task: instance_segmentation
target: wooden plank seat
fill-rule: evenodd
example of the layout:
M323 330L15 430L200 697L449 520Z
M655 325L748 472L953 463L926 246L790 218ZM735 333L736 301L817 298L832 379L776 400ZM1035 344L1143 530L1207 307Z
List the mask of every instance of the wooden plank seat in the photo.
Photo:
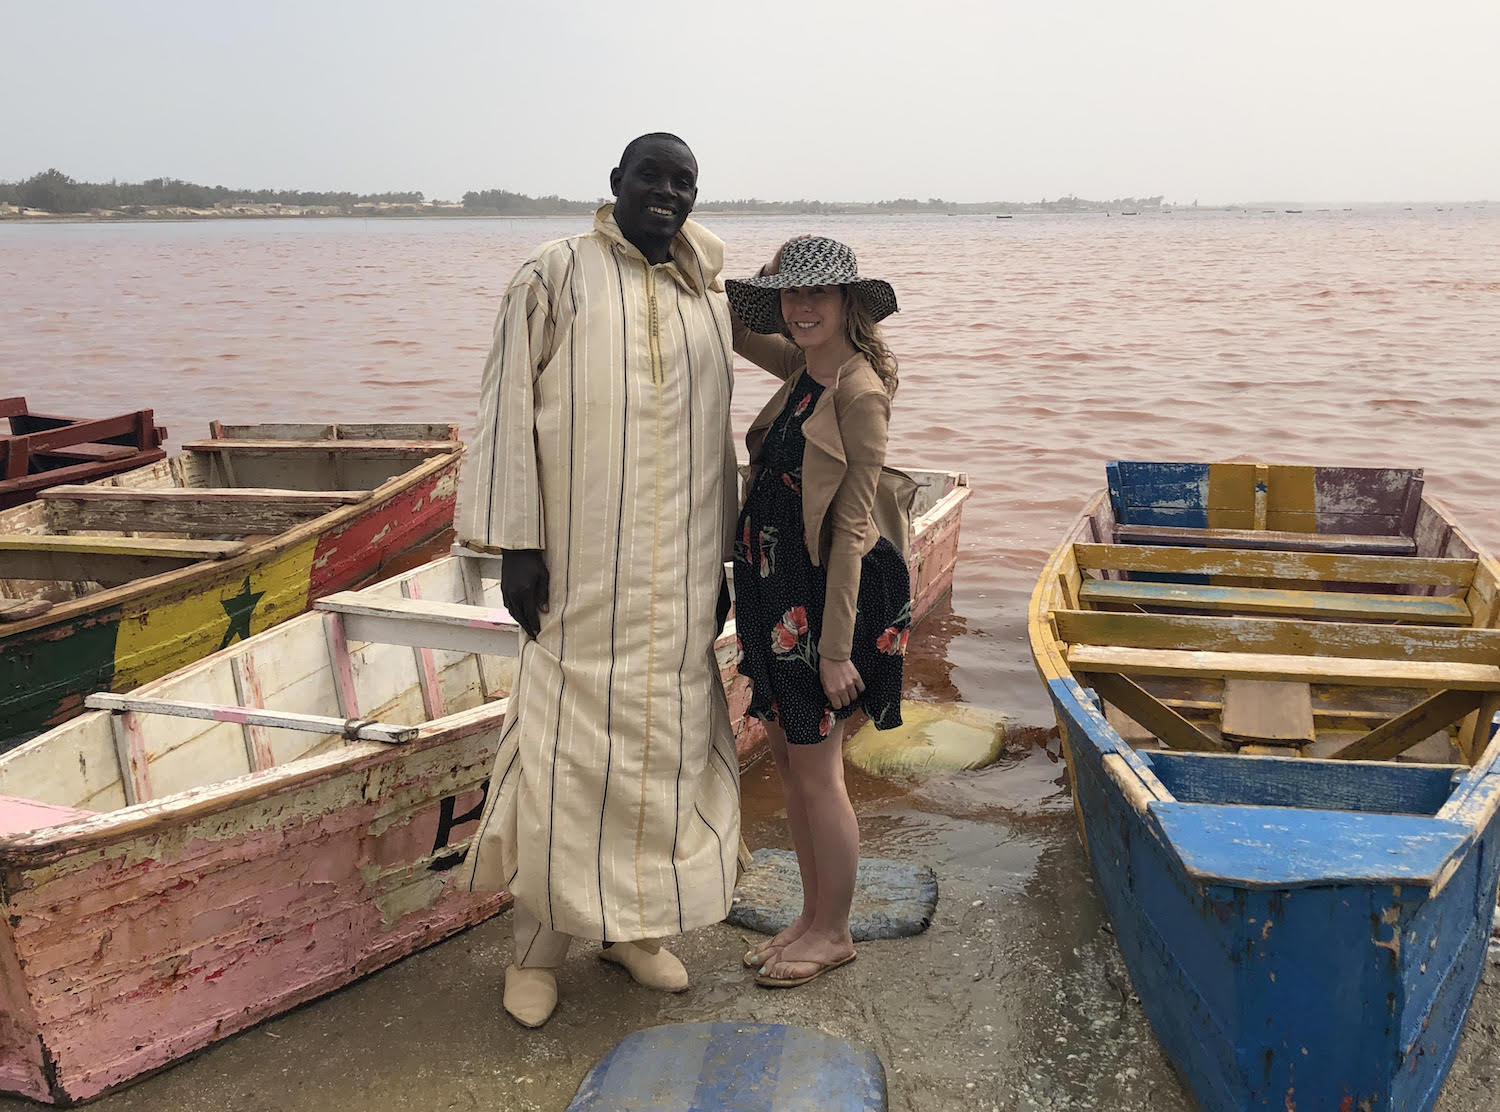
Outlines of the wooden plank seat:
M435 601L378 596L359 592L339 592L317 600L315 608L340 615L347 640L492 655L515 655L519 652L520 628L504 609Z
M362 740L396 744L412 740L419 732L419 727L394 725L356 718L349 719L255 708L189 701L142 698L110 693L95 693L85 697L85 705L91 709L134 714L157 714L244 725L289 729L325 734L341 735L350 740Z
M248 547L245 542L121 537L61 536L46 534L0 534L0 578L64 581L94 581L109 587L205 560L218 560L237 555Z
M394 440L369 438L340 440L328 439L297 440L269 439L234 439L224 438L189 442L181 446L185 452L255 455L326 453L346 455L411 455L424 456L455 452L462 448L461 441Z
M1465 588L1472 583L1479 562L1475 559L1412 559L1408 557L1257 549L1231 549L1122 544L1115 545L1078 543L1073 546L1079 568L1133 572L1229 576L1301 581L1429 585Z
M1130 613L1101 611L1057 610L1051 615L1059 638L1068 643L1156 649L1276 653L1299 656L1338 656L1372 659L1395 657L1417 661L1452 661L1500 665L1500 630L1410 625L1374 625L1351 622L1311 622L1269 617Z
M48 449L44 454L67 460L83 462L110 461L124 459L137 455L141 449L133 445L122 445L102 443L82 443Z
M369 491L311 491L265 488L182 488L143 490L92 485L57 487L40 493L48 508L48 525L57 530L96 530L194 532L243 536L281 533L320 515L370 498Z
M1269 613L1316 617L1415 622L1424 624L1469 626L1473 620L1469 608L1460 596L1424 596L1290 590L1262 588L1085 579L1079 591L1080 601L1088 606L1125 605L1247 613Z
M1074 672L1133 675L1212 676L1308 683L1488 691L1500 690L1500 666L1489 664L1303 656L1269 653L1150 649L1074 644L1067 651L1068 662Z
M1325 534L1262 530L1217 529L1140 525L1116 525L1113 538L1118 542L1157 545L1178 545L1211 548L1262 549L1331 553L1407 556L1416 554L1417 546L1413 537L1398 535Z

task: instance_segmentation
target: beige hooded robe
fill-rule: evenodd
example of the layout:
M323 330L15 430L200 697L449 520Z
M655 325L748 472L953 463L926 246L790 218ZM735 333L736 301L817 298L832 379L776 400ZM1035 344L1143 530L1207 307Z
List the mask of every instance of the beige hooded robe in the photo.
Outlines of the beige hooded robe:
M715 605L737 500L729 414L732 379L730 319L721 281L722 242L690 220L673 242L670 261L653 267L623 236L606 204L587 233L548 244L522 266L504 297L484 374L477 432L465 459L456 524L460 540L489 549L542 548L550 575L550 605L536 641L523 641L518 674L478 837L466 863L477 890L508 889L544 926L575 936L616 941L670 935L724 918L734 886L739 820L736 752L713 650Z

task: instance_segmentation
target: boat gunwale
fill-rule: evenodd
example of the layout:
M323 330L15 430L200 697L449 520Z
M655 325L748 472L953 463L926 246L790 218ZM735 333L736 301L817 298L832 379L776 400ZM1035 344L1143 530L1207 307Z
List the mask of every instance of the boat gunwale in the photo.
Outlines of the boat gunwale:
M432 446L433 455L371 489L368 497L356 503L340 506L263 540L248 543L244 551L220 560L202 560L56 604L37 617L6 623L0 630L0 645L15 636L82 619L114 607L122 607L142 597L204 575L209 568L215 571L232 569L232 575L307 540L332 531L370 513L431 476L455 464L465 450L461 440L412 442Z
M100 849L112 844L193 821L245 804L258 802L294 790L315 785L341 775L361 772L503 724L508 701L503 699L422 723L416 738L405 743L354 742L335 751L302 757L267 769L239 775L66 823L0 837L0 869L26 869L40 867L78 852ZM84 721L88 714L104 717L114 712L99 711L80 716L68 725Z

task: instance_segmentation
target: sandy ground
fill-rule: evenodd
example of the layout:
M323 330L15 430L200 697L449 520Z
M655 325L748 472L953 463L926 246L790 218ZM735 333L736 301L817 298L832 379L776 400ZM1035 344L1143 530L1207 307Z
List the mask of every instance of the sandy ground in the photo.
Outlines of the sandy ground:
M901 785L852 774L867 852L933 864L942 888L932 929L913 939L864 943L859 961L801 990L774 992L756 988L740 961L745 936L727 925L695 931L675 945L696 980L688 993L667 997L636 987L621 970L597 960L597 944L577 946L560 979L563 1000L551 1023L537 1032L520 1029L500 1009L500 975L509 956L509 916L487 923L335 994L226 1040L170 1070L93 1103L100 1112L307 1112L349 1108L370 1112L444 1112L473 1109L542 1112L563 1110L589 1067L626 1032L654 1024L714 1019L785 1022L816 1028L874 1047L884 1062L894 1111L1108 1109L1118 1112L1192 1112L1193 1107L1151 1035L1087 872L1055 754L1037 747L985 771ZM1500 963L1489 965L1438 1112L1500 1111ZM773 773L760 766L746 775L747 839L752 846L784 845ZM0 1099L0 1112L37 1107L24 1101Z

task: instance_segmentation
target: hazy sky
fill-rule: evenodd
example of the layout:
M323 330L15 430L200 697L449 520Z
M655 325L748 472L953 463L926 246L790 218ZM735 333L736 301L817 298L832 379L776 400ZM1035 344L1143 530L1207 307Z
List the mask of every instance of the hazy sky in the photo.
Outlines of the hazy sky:
M586 199L602 195L623 142L643 130L675 130L691 143L701 162L701 198L876 200L901 196L967 201L1164 194L1173 202L1271 199L1359 201L1500 199L1500 0L989 0L743 0L739 3L569 0L348 0L194 0L0 0L0 179L16 180L53 165L80 180L179 177L206 184L367 191L421 189L430 197L457 199L466 190L498 187Z

